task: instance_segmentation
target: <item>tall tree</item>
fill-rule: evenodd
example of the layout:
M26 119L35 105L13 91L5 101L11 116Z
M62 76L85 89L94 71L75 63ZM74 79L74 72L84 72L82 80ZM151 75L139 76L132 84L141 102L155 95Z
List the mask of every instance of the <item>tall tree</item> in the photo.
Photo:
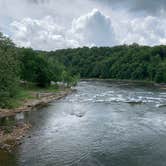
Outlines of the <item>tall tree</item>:
M16 54L16 49L15 51L14 45L9 39L5 37L0 34L0 107L4 107L9 104L9 100L17 94L18 89L19 77L18 78L19 65Z

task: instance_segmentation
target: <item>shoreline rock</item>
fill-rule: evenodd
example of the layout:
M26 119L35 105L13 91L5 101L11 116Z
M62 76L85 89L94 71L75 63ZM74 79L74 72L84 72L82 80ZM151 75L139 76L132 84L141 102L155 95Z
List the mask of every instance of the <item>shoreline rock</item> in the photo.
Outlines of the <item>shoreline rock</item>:
M31 127L32 127L31 124L27 123L22 123L22 124L18 126L14 126L14 128L12 132L10 133L6 133L3 131L0 132L0 150L6 151L8 152L12 152L16 146L21 144L21 141L23 137L25 137L26 134Z
M37 109L46 106L51 102L55 100L58 100L70 94L74 91L76 90L72 89L65 89L61 91L56 93L43 93L41 97L39 99L31 100L26 101L22 106L16 109L1 109L0 112L0 118L14 116L19 113L24 112L26 112L34 110L39 110ZM8 152L12 152L16 146L21 144L21 141L23 137L25 137L26 134L28 130L32 127L31 124L25 123L21 123L23 124L18 124L14 126L12 126L12 131L9 133L5 133L5 132L0 126L0 150L6 151Z

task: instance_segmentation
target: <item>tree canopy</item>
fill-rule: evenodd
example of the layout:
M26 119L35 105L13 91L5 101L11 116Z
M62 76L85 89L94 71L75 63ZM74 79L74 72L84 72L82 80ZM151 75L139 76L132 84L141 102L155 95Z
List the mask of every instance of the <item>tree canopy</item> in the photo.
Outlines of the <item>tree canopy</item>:
M0 108L3 108L10 105L10 99L14 98L16 97L19 90L20 85L21 81L34 84L36 86L42 87L46 87L50 86L52 80L54 82L63 81L68 83L73 82L74 76L69 72L68 72L66 67L61 63L55 59L48 57L46 52L38 51L36 51L30 48L20 48L16 47L14 43L8 38L4 36L1 32L0 35ZM64 76L64 72L65 74L66 72L65 77Z
M137 43L132 45L126 45L111 47L99 47L101 48L94 47L90 48L86 47L74 49L70 49L58 50L57 51L48 53L48 55L52 57L65 65L72 74L77 74L79 73L82 78L87 78L120 79L143 80L152 81L160 83L166 83L166 46L163 45L151 47L147 46L139 46Z
M115 79L119 79L142 80L151 81L159 83L166 83L166 46L163 45L159 46L149 47L151 46L140 46L137 44L116 46L114 47L94 47L90 48L86 47L73 49L66 49L48 52L44 51L37 51L30 48L22 48L16 47L14 43L7 37L0 33L0 107L5 107L8 103L10 98L14 98L18 92L19 88L20 81L24 81L29 82L41 87L46 87L50 85L52 81L56 83L56 82L61 81L67 84L68 87L76 83L78 76L82 78L92 78Z
M18 88L19 74L19 63L16 57L16 51L14 47L14 45L9 39L5 37L0 33L0 107L4 107L8 104L9 100L8 99L15 96L17 92Z

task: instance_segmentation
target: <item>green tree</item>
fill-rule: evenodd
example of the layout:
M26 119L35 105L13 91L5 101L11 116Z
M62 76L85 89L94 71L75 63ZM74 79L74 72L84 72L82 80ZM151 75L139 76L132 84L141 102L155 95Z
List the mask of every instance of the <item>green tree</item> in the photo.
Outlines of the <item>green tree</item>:
M46 58L42 55L36 52L31 49L24 49L22 53L23 54L21 58L21 79L22 79L26 81L34 83L39 86L44 87L49 86L52 78L53 78L52 74L53 74L51 70L51 66Z
M1 35L0 33L0 107L3 108L10 106L10 99L15 97L17 95L19 82L18 71L19 73L19 64L17 58L15 49L13 48L14 44L7 38L2 36Z

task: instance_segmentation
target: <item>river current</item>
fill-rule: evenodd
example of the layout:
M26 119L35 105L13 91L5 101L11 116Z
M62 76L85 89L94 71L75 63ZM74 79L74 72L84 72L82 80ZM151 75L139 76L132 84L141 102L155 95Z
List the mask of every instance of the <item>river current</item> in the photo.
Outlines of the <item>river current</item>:
M31 123L33 127L20 145L13 154L0 154L0 166L84 166L166 166L166 90L158 88L153 86L135 83L100 81L82 81L76 87L77 91L63 99L50 103L48 107L43 108L39 110L23 114L19 114L14 118L18 121L27 121Z

